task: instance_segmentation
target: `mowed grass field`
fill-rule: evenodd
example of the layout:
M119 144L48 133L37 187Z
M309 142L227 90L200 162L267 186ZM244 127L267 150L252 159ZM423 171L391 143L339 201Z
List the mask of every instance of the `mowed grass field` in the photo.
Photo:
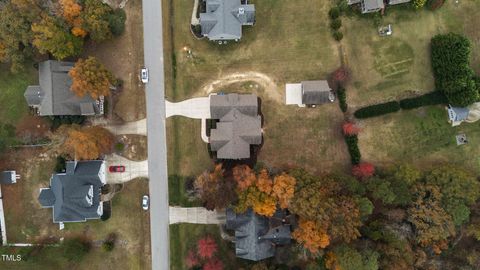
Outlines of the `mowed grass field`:
M480 33L479 29L480 19L478 15L480 8L480 1L467 0L455 5L455 1L449 1L441 8L435 11L424 9L417 11L413 10L407 6L396 6L387 9L382 21L382 25L392 24L393 35L389 37L379 37L372 18L356 16L342 17L345 37L342 43L345 49L347 64L352 71L352 84L348 87L349 95L349 105L354 108L389 100L434 91L434 80L431 69L430 54L430 40L434 35L442 33L453 32L465 34L474 44L472 52L472 67L480 73Z

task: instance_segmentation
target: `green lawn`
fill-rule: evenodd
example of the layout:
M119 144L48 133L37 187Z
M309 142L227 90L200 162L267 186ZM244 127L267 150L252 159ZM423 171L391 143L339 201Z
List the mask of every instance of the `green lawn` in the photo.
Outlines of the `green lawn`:
M360 121L362 131L359 136L359 143L361 152L364 159L377 165L388 164L394 162L400 162L411 163L421 167L440 162L446 162L462 165L480 173L480 159L478 155L480 148L480 127L478 123L469 124L465 123L457 127L453 127L447 122L448 118L446 110L443 106L431 106L409 111L405 111ZM465 133L468 139L468 145L456 146L455 135Z
M345 48L347 64L352 71L352 85L348 87L349 91L349 106L358 107L379 102L427 92L434 90L434 83L430 61L430 40L434 35L451 31L466 34L474 43L472 66L480 73L480 53L478 40L480 36L478 29L480 22L478 11L480 7L480 1L461 1L458 5L449 0L442 8L433 12L426 9L419 11L400 6L388 8L385 16L382 21L382 25L392 24L393 35L389 37L379 37L374 26L371 18L362 16L341 17L345 24L342 28L345 33L345 37L342 43Z
M2 64L0 67L0 122L6 123L15 124L24 116L27 114L29 109L24 97L24 92L28 85L33 84L38 84L38 72L32 65L28 64L26 69L24 72L13 74L9 71L9 66Z

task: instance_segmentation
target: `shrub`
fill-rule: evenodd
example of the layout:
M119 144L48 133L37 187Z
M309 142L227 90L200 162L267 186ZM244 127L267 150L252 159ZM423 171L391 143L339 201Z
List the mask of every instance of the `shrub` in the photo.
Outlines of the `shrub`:
M434 91L417 97L411 98L407 98L400 101L400 107L403 109L407 109L405 110L411 109L420 108L418 107L433 105L444 104L448 103L448 101L445 96L445 95L438 91Z
M379 104L374 105L362 108L358 110L354 113L355 117L360 119L365 118L373 117L382 115L395 112L400 110L400 106L399 102L395 101L391 101L393 102L390 102Z
M197 255L201 258L205 259L209 259L213 257L213 256L217 251L218 249L217 244L213 238L208 235L203 238L199 239L197 243Z
M370 177L374 175L375 171L375 168L373 164L369 163L361 163L357 165L355 165L352 169L352 175L359 179L365 179Z
M116 238L117 240L117 235L114 233L110 233L107 237L107 238L102 245L103 250L107 252L109 252L113 250L115 246Z
M347 122L342 125L343 133L346 136L358 135L358 134L360 130L355 124L350 122Z
M340 9L338 7L334 7L329 10L329 15L332 20L337 19L340 15Z
M49 118L51 122L51 128L53 132L55 130L62 125L67 125L76 124L81 125L85 122L86 116L64 115L66 116L50 116Z
M346 102L346 92L344 88L340 88L337 92L338 100L339 100L339 104L341 111L345 113L347 111L348 107L347 103Z
M58 173L60 173L65 172L66 168L66 161L64 157L62 156L57 156L56 161L55 167L54 171Z
M413 7L417 9L419 9L425 6L425 5L427 1L428 0L413 0L412 3Z
M340 18L337 18L331 21L333 22L330 23L330 27L334 30L338 30L342 25L342 22Z
M343 33L339 31L334 31L333 34L334 39L338 41L341 41L343 38Z
M346 83L350 80L350 73L348 69L343 66L335 70L331 75L331 80L338 86L344 87Z
M361 155L360 151L358 147L358 137L355 135L351 136L345 136L345 141L347 145L348 150L351 158L351 162L354 166L355 165L359 164L361 159Z
M474 78L474 73L470 66L471 44L469 40L463 36L458 34L450 33L449 34L437 35L431 40L431 49L432 67L435 78L436 88L446 96L450 104L457 106L464 107L476 102L479 98L478 88Z
M126 13L123 9L117 8L110 15L109 13L108 19L109 27L111 32L114 36L118 36L122 34L124 32L125 28Z
M445 2L445 0L429 0L427 3L428 8L433 11L434 10L435 10L441 7Z
M122 152L124 150L125 146L123 143L119 142L115 144L115 150L118 152Z

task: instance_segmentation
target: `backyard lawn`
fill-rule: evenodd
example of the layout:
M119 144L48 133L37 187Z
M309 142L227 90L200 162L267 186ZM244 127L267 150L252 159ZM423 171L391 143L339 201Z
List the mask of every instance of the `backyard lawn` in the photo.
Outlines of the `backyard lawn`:
M352 84L348 87L349 95L349 105L354 108L366 105L427 92L434 90L434 83L430 60L430 41L433 36L440 33L456 32L465 34L474 43L472 65L476 71L480 73L480 32L477 27L480 23L480 17L478 13L480 6L480 1L460 1L460 5L452 1L448 1L443 7L433 12L428 10L415 11L405 7L399 6L387 8L386 15L383 19L382 25L392 24L393 35L389 37L380 37L377 33L372 18L355 16L343 17L345 37L342 43L345 49L348 68L352 70Z
M27 114L29 109L24 97L24 93L28 85L33 84L38 84L38 71L30 64L26 64L26 70L23 72L15 74L10 73L8 66L1 64L0 67L0 105L0 122L5 123L13 124L13 125L17 124L20 119Z
M414 164L421 168L425 168L434 163L454 163L469 168L480 174L480 159L477 155L480 151L480 127L478 123L469 124L465 123L457 127L453 127L447 122L448 118L446 110L443 106L431 106L409 111L405 111L360 121L362 131L359 136L359 146L364 159L377 165L390 164L394 162L401 162ZM465 145L456 146L455 135L465 133L469 142Z

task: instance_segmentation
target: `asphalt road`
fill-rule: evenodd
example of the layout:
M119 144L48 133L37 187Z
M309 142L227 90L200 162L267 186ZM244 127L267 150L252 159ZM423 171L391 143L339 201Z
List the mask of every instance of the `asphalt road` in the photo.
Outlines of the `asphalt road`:
M152 270L169 270L169 217L167 158L165 120L165 99L163 44L162 5L162 0L143 0L144 55L145 66L149 69L149 82L146 86L147 132L148 138L148 165L150 200L150 216Z

